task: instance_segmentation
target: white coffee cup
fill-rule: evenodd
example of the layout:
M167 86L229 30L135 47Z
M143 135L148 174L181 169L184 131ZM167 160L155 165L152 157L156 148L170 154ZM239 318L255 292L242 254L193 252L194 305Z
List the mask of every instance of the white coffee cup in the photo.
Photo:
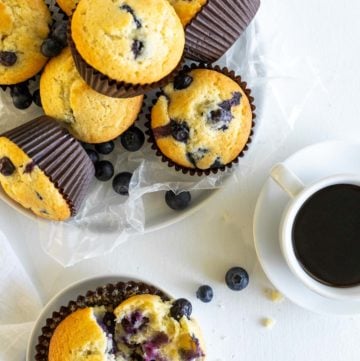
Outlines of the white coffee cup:
M312 277L305 271L296 256L293 244L292 231L296 216L303 205L313 194L329 186L339 184L350 184L360 186L360 174L339 174L327 177L306 186L302 182L288 167L281 163L274 166L271 171L271 178L289 195L290 200L283 213L279 230L280 247L287 264L294 275L308 288L325 297L340 300L360 300L360 285L353 286L344 288L328 286Z

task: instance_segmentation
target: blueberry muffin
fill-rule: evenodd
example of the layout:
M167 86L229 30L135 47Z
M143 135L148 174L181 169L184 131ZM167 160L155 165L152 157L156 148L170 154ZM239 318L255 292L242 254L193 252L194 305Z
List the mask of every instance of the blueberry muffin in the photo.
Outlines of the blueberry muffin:
M190 319L186 309L191 304L185 300L181 300L166 302L162 301L160 297L153 295L136 295L121 303L114 311L116 317L115 340L116 347L119 353L127 360L191 361L200 361L205 360L204 345L199 327L194 320Z
M159 296L150 294L133 295L119 304L112 313L111 306L102 306L88 307L77 310L62 320L56 328L50 340L48 361L132 361L136 360L173 361L205 361L204 346L200 330L195 321L187 317L178 302L186 302L187 309L192 306L187 300L163 301Z
M168 159L180 166L189 169L207 170L214 168L222 168L236 159L241 153L249 139L251 132L253 118L251 105L248 96L242 88L236 81L217 70L205 69L195 69L190 71L186 71L177 76L173 82L166 86L151 111L151 129L154 140L161 153Z
M51 13L43 0L0 0L0 84L5 85L10 85L19 83L29 79L39 72L45 64L47 59L41 52L41 45L48 36L50 30L51 20Z
M99 72L98 80L103 74L113 81L136 85L142 85L155 83L166 77L176 69L181 60L184 48L185 37L181 22L174 9L167 0L81 0L73 14L71 24L71 38L81 59L92 68ZM95 81L91 85L96 87Z
M71 15L76 6L79 1L80 0L56 0L57 3L64 12L69 16Z
M94 175L94 169L92 163L81 146L65 129L58 125L53 119L43 116L5 133L0 136L0 184L6 194L13 200L40 217L52 220L63 221L76 214L84 198L90 182Z
M184 27L185 26L191 21L207 2L209 0L168 0L175 10L181 20L181 21Z
M55 118L64 123L72 135L83 142L90 143L101 143L114 139L130 127L136 119L142 106L143 96L120 99L110 97L100 94L87 85L76 70L74 62L69 49L67 48L57 57L49 61L45 68L40 81L40 89L42 105L46 114Z

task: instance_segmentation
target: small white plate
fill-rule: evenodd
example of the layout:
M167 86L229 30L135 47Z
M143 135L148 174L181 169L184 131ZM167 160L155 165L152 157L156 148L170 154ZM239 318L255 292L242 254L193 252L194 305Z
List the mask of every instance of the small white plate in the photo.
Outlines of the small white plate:
M46 323L46 319L51 317L53 312L58 311L62 306L66 306L70 300L75 300L80 295L85 295L87 291L92 290L110 283L125 282L132 281L139 282L143 282L147 284L152 285L171 298L173 297L156 285L145 280L141 280L131 277L116 275L107 275L105 276L101 276L84 279L73 284L61 291L52 298L43 309L36 321L30 336L27 347L26 357L26 361L34 361L35 359L36 352L35 348L38 343L38 338L42 333L41 329Z
M360 313L360 302L332 300L323 297L305 287L289 269L281 253L279 242L279 225L283 210L289 199L279 186L269 177L263 187L258 199L254 216L254 234L255 246L258 257L264 271L275 287L294 303L311 311L323 314L350 315ZM309 146L297 152L283 162L292 171L307 185L329 175L344 173L360 173L360 143L347 143L340 141L329 141Z

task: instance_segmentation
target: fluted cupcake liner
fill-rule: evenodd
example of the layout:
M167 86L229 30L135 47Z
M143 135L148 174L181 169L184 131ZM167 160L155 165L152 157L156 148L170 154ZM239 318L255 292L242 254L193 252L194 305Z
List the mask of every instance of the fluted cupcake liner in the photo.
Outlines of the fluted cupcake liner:
M233 44L245 30L255 16L260 5L260 0L209 0L199 12L185 28L186 37L185 56L190 59L201 62L210 63L217 61Z
M121 98L125 98L132 97L144 94L152 90L163 87L173 80L182 68L184 61L184 56L179 62L173 71L165 77L160 80L159 81L147 84L133 84L124 82L120 82L110 78L104 74L101 73L86 62L81 56L77 50L71 35L71 20L70 18L68 29L68 43L77 69L81 76L89 86L93 88L96 91L110 97Z
M97 288L97 289L88 291L85 295L79 295L76 300L72 300L58 310L53 312L51 317L46 320L46 324L43 325L41 334L38 338L38 343L35 348L36 353L35 358L36 361L48 361L48 357L50 340L56 328L60 323L64 319L70 314L78 309L88 307L105 306L109 312L113 311L121 302L132 296L142 294L147 294L158 295L165 301L169 300L169 297L164 293L155 287L141 282L128 281L130 282L119 282L115 284L111 283Z
M252 127L247 141L244 147L236 158L229 163L221 167L207 169L205 170L197 168L190 168L179 165L162 153L156 142L151 126L151 112L152 108L156 103L159 96L164 94L162 92L158 92L156 97L153 101L146 116L147 120L145 124L147 129L145 133L147 134L149 143L157 156L160 157L162 162L166 163L171 168L175 168L176 171L180 171L184 174L188 174L192 176L196 175L200 176L213 174L217 174L218 172L222 172L233 167L233 165L239 163L240 158L244 157L245 153L248 149L251 142L254 132L255 120L256 116L255 111L256 107L254 104L254 97L251 96L251 90L247 87L247 83L243 81L240 76L236 75L234 71L230 70L226 67L222 68L218 66L213 66L209 64L192 64L189 66L185 66L181 72L189 72L195 69L207 69L219 72L229 77L237 83L245 93L249 100L252 112Z
M67 202L71 210L71 215L74 216L78 211L94 176L94 167L86 152L78 141L70 135L68 131L57 122L51 118L46 116L42 116L2 134L13 142L25 152L32 160L34 166L38 166L54 184Z

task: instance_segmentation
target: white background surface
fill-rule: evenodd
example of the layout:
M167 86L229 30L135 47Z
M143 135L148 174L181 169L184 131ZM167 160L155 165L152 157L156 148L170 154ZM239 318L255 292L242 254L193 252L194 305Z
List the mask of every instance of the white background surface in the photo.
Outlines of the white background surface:
M354 361L360 359L360 317L337 317L317 315L301 309L288 301L276 305L267 299L263 291L270 286L257 261L253 245L252 228L252 217L258 194L272 164L284 159L303 146L327 139L341 139L358 140L360 133L360 69L360 21L360 2L356 0L337 1L333 0L264 0L257 18L259 36L266 46L266 61L271 63L268 86L273 87L278 98L282 99L284 116L288 117L293 127L289 135L274 153L267 155L261 164L254 164L254 171L239 183L229 185L218 193L197 213L177 224L162 230L131 239L110 255L82 262L65 270L45 254L36 242L28 242L21 232L13 237L13 248L23 261L35 284L42 291L41 298L44 303L58 291L72 282L89 276L110 273L126 274L146 279L166 289L177 297L185 297L193 301L194 313L201 323L207 342L208 360L270 361L315 360ZM250 285L246 290L236 293L227 288L223 279L227 269L235 265L241 265L250 272ZM303 80L303 91L295 94L287 91L286 82L278 80L287 66L287 75L292 68L298 70L292 76ZM216 294L211 304L203 304L195 298L195 291L200 284L210 284ZM277 322L272 330L265 329L260 322L263 317L273 317ZM2 206L0 212L14 212L14 223L19 220L14 211ZM264 122L271 122L264 111Z

